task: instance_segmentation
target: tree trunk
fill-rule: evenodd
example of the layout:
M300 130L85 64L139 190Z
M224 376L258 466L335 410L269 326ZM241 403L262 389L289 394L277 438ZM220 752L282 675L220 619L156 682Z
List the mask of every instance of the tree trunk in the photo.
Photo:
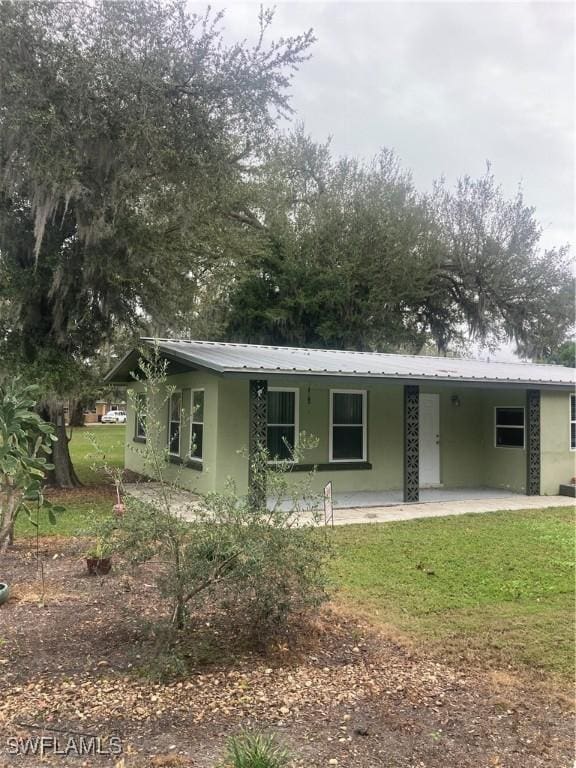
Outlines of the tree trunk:
M72 463L69 450L69 439L67 434L64 413L64 405L62 401L51 400L43 402L40 406L40 413L43 419L52 424L58 441L53 443L51 455L49 461L54 465L54 469L47 472L46 481L49 485L65 488L77 487L81 485Z
M70 399L69 416L69 425L72 427L83 427L85 419L84 406L81 399Z
M0 529L0 554L4 554L8 546L13 544L14 534L14 526L21 496L21 493L12 486L6 489L3 495L4 499L0 501L3 508L3 512Z

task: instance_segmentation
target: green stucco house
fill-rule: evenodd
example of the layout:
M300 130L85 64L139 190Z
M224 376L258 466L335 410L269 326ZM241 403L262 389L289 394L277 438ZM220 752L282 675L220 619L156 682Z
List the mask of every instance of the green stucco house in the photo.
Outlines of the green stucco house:
M531 495L554 494L576 474L576 421L575 370L559 366L522 363L483 362L475 360L195 341L142 339L142 344L155 345L167 364L167 382L174 391L163 405L161 443L167 448L179 485L200 493L223 489L230 477L242 493L250 490L249 452L265 444L272 460L288 460L290 449L302 431L317 437L317 444L291 472L316 468L315 482L320 490L330 480L336 493L372 492L397 501L416 502L424 489L496 489ZM129 407L126 444L126 468L143 473L142 453L133 449L146 440L146 426ZM140 354L135 350L120 361L108 375L106 381L125 384L142 393L142 384L134 379Z

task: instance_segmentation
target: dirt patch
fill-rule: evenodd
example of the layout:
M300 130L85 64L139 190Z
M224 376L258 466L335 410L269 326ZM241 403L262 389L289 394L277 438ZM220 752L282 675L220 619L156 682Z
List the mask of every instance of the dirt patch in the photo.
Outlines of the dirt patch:
M41 541L45 583L39 579L33 546L19 544L2 562L2 576L15 586L13 599L0 608L0 739L38 733L34 726L122 738L124 768L160 765L213 767L227 736L243 726L273 731L293 749L296 767L349 766L356 768L480 768L531 768L569 765L573 759L572 720L565 702L543 686L501 671L448 666L371 627L366 621L329 609L318 615L314 627L257 655L240 645L233 628L213 623L210 615L199 617L189 639L190 671L180 680L161 684L144 675L157 640L146 624L162 612L149 567L137 577L119 573L100 578L86 576L82 540L50 538ZM43 764L105 766L118 764L118 758L100 756L81 758L45 755ZM39 757L10 757L0 742L0 765L39 765Z
M97 484L99 485L86 485L76 488L62 488L46 487L45 494L48 499L54 503L69 504L76 502L84 502L88 501L92 503L99 501L115 500L116 496L115 486L111 485Z

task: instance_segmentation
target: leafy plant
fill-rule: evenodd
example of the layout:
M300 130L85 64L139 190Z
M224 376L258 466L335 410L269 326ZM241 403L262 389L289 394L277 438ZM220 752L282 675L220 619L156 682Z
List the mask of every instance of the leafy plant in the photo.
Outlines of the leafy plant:
M107 540L102 537L98 537L94 543L86 552L86 557L91 558L99 559L99 560L108 558L113 554L114 548L112 542Z
M154 327L168 327L205 292L206 280L253 247L244 214L252 193L245 186L280 115L290 113L289 90L294 72L306 58L314 37L312 32L271 40L273 12L263 9L255 17L256 42L227 40L221 12L190 12L185 1L131 0L124 2L5 2L0 3L0 89L2 104L0 128L0 236L3 245L0 263L0 357L44 380L46 418L59 430L54 459L54 483L68 488L78 485L65 439L63 398L80 392L98 352L115 338L120 348L148 322Z
M278 743L274 736L257 733L253 733L245 731L238 735L231 737L228 742L223 764L220 768L283 768L288 765L290 757L288 750Z
M37 511L40 506L47 508L50 522L55 523L54 514L62 509L51 504L43 495L42 484L45 474L52 467L47 458L51 453L53 444L56 440L51 425L44 422L34 410L37 387L24 385L18 379L0 384L0 552L4 551L13 538L14 526L18 515L23 509L31 524L37 527L37 517L33 512L34 505Z

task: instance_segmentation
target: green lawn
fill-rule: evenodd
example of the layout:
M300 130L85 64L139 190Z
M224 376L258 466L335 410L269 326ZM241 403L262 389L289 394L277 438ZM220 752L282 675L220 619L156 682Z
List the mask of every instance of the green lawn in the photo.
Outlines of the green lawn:
M53 535L71 536L88 531L97 519L110 514L114 500L110 489L111 479L103 470L103 463L116 467L122 467L124 462L124 447L125 425L96 425L92 427L77 428L73 430L70 445L71 457L79 478L85 486L81 489L49 495L52 501L65 507L65 511L57 515L57 525L51 525L46 512L41 512L38 518L40 536ZM17 520L16 536L36 536L36 529L22 513Z
M567 676L573 673L574 645L574 555L573 512L567 508L502 512L373 525L337 527L332 534L337 554L332 566L341 600L375 620L393 627L433 652L464 658L478 657L502 666L526 666Z
M103 462L115 467L124 467L124 455L125 425L112 425L97 425L73 429L70 450L73 464L82 483L91 485L105 483L110 481L102 470Z

